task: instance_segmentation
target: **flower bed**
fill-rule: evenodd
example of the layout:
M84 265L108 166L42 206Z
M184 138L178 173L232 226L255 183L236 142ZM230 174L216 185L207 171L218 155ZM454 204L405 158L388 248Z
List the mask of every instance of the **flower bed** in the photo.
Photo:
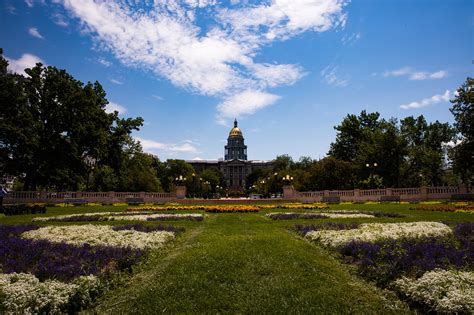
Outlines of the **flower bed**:
M324 203L314 203L310 204L300 203L282 203L284 204L270 205L260 205L258 206L262 209L278 209L276 208L285 209L299 209L312 210L329 209L328 205Z
M434 270L425 273L423 276L416 280L405 277L400 278L394 282L393 287L403 296L414 302L427 306L428 311L449 314L474 314L474 272L446 270Z
M298 219L313 219L336 218L363 218L386 217L405 217L402 215L397 213L383 212L360 211L354 210L335 210L333 211L310 213L270 213L266 215L270 218L277 220Z
M307 238L317 241L326 246L337 247L344 245L352 241L374 242L378 240L385 239L415 238L420 237L430 237L445 236L453 233L447 225L436 222L413 222L411 223L373 223L361 224L357 229L341 230L340 231L328 230L311 231L306 234Z
M346 224L330 223L315 225L296 225L293 229L308 237L337 250L346 262L356 265L359 274L385 288L394 288L423 312L460 313L471 314L474 308L472 301L473 292L472 269L474 262L474 223L457 223L452 230L446 225L434 222L416 222L414 223L398 223ZM472 271L465 273L454 271L435 270L439 268L447 270L458 269ZM437 272L426 273L433 270ZM459 274L463 275L461 280Z
M86 306L99 294L101 285L99 279L94 276L88 276L80 277L69 283L65 283L55 280L49 280L42 282L32 274L22 273L12 273L10 274L0 274L0 304L4 313L9 314L58 314L71 313L79 310L84 306Z
M335 212L330 212L308 213L270 213L265 216L275 220L301 219L315 219L338 218L375 218L375 216L367 214L360 213L354 212L339 212L333 211Z
M145 256L147 249L159 247L183 229L165 225L149 226L134 224L122 226L95 226L91 225L73 226L40 227L31 225L16 226L0 225L0 264L3 274L0 274L0 313L43 314L74 313L90 303L100 292L102 287L109 283L110 276L118 272L128 271Z
M452 212L465 212L474 213L474 206L473 204L469 204L465 203L467 204L428 204L420 205L415 207L411 207L410 210L431 211Z
M88 244L94 246L105 246L126 248L139 249L160 248L168 241L174 237L174 233L166 231L154 231L149 233L132 230L114 230L111 226L99 225L89 225L49 226L25 232L20 236L25 239L42 240L46 240L55 243L62 243L74 245L79 245Z
M105 221L150 221L157 220L155 221L176 220L185 220L202 221L204 218L202 214L159 214L148 212L126 213L114 212L104 212L100 213L90 213L66 215L47 217L36 217L31 220L35 222L46 222L50 221L63 222L82 222Z
M328 209L327 204L319 203L310 204L296 203L283 203L285 204L267 205L195 205L191 206L187 205L172 204L168 204L159 206L152 206L130 207L125 210L132 212L139 211L184 211L182 210L190 211L194 211L203 210L207 212L219 213L220 212L226 213L233 212L257 212L263 209L275 209L279 208L286 209L305 209L309 210Z
M239 206L230 205L228 206L208 206L205 210L206 212L217 213L244 213L253 212L257 212L261 209L257 206L247 206L243 205Z

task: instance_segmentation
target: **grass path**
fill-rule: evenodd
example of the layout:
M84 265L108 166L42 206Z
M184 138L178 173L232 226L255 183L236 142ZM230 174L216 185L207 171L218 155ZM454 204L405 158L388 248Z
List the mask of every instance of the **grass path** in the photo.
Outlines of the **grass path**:
M355 313L359 314L408 313L408 309L396 299L385 295L378 289L350 273L350 266L342 264L324 250L297 237L280 224L265 218L262 214L214 214L209 216L200 225L191 227L169 248L151 256L146 265L131 280L128 284L106 294L92 312L114 314L201 313L245 313L260 314L264 313L339 314Z

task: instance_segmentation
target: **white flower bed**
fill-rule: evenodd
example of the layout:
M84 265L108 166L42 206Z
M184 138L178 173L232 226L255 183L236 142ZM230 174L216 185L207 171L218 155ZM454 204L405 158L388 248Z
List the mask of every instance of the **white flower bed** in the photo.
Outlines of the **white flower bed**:
M136 214L130 213L106 212L101 212L99 213L89 213L79 214L63 215L47 217L37 217L32 219L32 221L37 222L60 221L67 221L68 219L88 217L100 217L98 221L147 221L148 219L163 220L172 220L203 218L203 214L197 214L193 213L187 214L175 214L137 213Z
M10 274L0 274L0 302L6 314L61 314L66 313L64 309L73 298L74 302L84 306L90 303L92 296L96 294L100 287L100 281L94 276L85 276L77 278L71 283L65 283L54 280L48 280L44 282L40 282L34 275L25 273L14 273Z
M367 214L358 213L354 213L354 211L347 211L349 213L344 213L345 211L338 211L333 213L329 212L318 212L304 213L296 212L298 213L292 212L278 212L270 213L266 214L266 216L271 218L275 216L282 215L293 215L306 216L304 215L310 216L314 215L317 219L317 216L323 216L327 218L374 218L375 216Z
M319 242L326 246L337 247L355 240L359 241L372 242L382 239L416 238L421 237L435 237L444 236L452 233L452 231L447 225L436 222L413 222L411 223L371 223L361 224L358 229L340 230L322 230L307 232L306 237Z
M404 277L395 281L394 286L398 291L413 301L422 303L430 307L435 311L439 313L455 313L474 314L474 272L451 271L441 270L435 270L426 273L420 278L416 280Z
M90 217L103 216L105 217L113 215L120 214L119 212L100 212L96 213L90 213L78 214L62 215L46 217L36 217L31 220L34 222L39 222L56 221L60 221L64 219L74 218L79 217Z
M110 216L106 217L106 220L111 221L134 221L132 220L141 221L146 221L150 219L153 220L169 220L190 219L203 218L203 214L196 214L190 213L192 214L148 214L132 215L134 214L126 215L120 215Z
M20 236L29 239L42 239L57 243L65 243L75 245L81 245L85 243L95 246L132 247L130 248L143 249L160 247L175 236L172 232L164 231L157 231L146 233L133 230L126 230L114 231L111 226L101 225L87 225L51 226L43 227L35 230L27 231Z

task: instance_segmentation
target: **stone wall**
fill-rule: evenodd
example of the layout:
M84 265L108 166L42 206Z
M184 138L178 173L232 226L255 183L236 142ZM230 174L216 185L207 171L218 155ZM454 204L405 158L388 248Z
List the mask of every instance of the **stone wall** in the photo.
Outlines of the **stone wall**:
M424 186L415 188L398 188L370 189L364 190L360 189L350 190L329 190L309 192L301 192L294 190L293 186L289 185L284 187L284 198L303 202L318 202L322 201L324 197L339 197L341 202L355 202L378 201L385 196L399 196L401 201L424 201L450 199L453 194L465 194L470 193L465 185L455 186L431 187Z

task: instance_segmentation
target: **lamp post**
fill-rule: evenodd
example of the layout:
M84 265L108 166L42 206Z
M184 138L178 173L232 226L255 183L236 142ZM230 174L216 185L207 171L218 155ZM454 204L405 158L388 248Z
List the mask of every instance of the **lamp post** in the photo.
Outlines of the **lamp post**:
M285 185L291 185L292 182L294 178L288 174L285 176L283 176L282 180Z
M378 165L379 164L375 162L373 163L368 163L365 165L367 169L368 168L370 171L370 176L372 176L373 172Z

